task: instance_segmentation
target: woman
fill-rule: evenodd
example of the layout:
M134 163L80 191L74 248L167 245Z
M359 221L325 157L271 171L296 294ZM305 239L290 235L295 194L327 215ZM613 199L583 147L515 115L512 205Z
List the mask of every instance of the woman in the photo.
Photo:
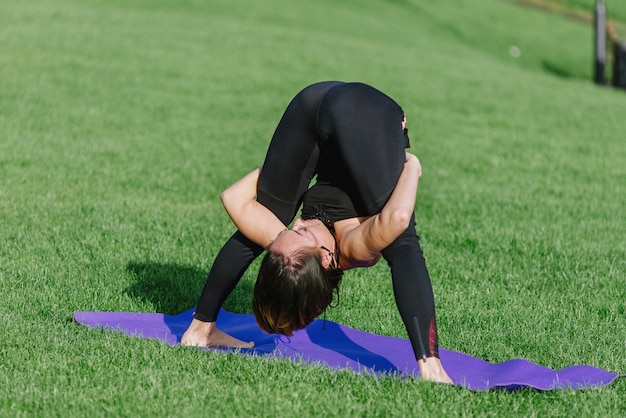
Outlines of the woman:
M253 343L244 343L219 331L215 326L218 311L250 263L266 248L278 262L279 268L300 274L302 267L291 264L295 252L313 254L314 260L307 265L333 271L374 265L382 255L390 265L397 304L411 340L423 378L451 383L439 360L433 296L429 277L416 234L413 212L417 182L422 171L417 158L404 152L408 142L403 111L392 99L372 87L359 83L333 82L314 83L297 94L287 108L274 134L262 170L254 170L222 194L223 204L239 229L220 251L210 272L192 323L181 341L186 345L251 347ZM254 310L260 325L267 330L289 333L306 325L330 303L329 292L338 285L338 274L318 281L317 287L310 281L302 288L289 290L284 276L276 280L276 274L264 274L269 262L264 261L255 290ZM305 221L295 221L292 231L285 231L304 198ZM315 216L321 207L340 215L325 224L326 216ZM310 306L297 302L299 296L316 295ZM318 183L307 193L311 179L316 173ZM335 237L326 226L335 227Z

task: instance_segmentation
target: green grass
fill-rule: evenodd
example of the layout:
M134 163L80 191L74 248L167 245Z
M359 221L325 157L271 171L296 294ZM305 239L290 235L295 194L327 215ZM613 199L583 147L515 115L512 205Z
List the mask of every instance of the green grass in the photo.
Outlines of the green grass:
M159 343L83 328L71 321L75 309L178 313L195 305L212 259L234 228L219 203L218 192L262 161L272 131L291 96L308 83L326 79L357 80L373 84L397 99L408 114L413 148L425 167L417 202L418 227L433 279L442 346L496 362L520 356L556 369L583 362L618 373L626 372L626 148L623 135L626 92L593 86L591 28L577 22L498 0L421 2L416 0L320 1L269 0L262 2L146 0L120 1L39 0L4 4L0 16L0 310L0 416L442 416L564 416L624 416L624 379L600 390L478 393L416 381L381 380L310 366L167 347ZM328 313L330 319L373 332L405 337L393 300L387 267L382 266L348 273L343 283L341 305ZM249 313L253 268L225 305L230 310ZM522 50L518 59L508 54L511 45Z

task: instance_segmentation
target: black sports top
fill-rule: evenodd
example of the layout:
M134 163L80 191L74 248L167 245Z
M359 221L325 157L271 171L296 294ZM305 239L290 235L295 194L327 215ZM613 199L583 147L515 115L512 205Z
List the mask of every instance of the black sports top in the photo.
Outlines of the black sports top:
M355 199L352 199L348 193L340 187L324 181L319 181L307 191L303 199L302 218L306 220L318 218L320 212L324 213L333 223L341 220L363 216L367 216L362 204Z

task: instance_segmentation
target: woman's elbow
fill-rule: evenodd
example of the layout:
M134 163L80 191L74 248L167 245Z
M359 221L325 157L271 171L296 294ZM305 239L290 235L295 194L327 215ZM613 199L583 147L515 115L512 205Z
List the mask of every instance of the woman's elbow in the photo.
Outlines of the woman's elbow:
M392 228L400 233L407 229L410 223L413 212L408 210L398 209L393 211L390 215L390 224Z
M224 208L228 211L229 207L232 207L233 194L230 189L225 189L227 190L222 191L220 195L220 199Z

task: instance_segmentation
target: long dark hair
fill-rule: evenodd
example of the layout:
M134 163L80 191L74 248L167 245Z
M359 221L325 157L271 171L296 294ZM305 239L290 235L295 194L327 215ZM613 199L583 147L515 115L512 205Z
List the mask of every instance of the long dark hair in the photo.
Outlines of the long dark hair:
M316 250L298 251L288 256L274 252L270 249L262 260L255 286L253 297L253 310L258 324L262 330L271 333L277 333L290 336L297 330L307 326L331 304L334 290L338 289L343 273L339 268L324 269L320 255Z

